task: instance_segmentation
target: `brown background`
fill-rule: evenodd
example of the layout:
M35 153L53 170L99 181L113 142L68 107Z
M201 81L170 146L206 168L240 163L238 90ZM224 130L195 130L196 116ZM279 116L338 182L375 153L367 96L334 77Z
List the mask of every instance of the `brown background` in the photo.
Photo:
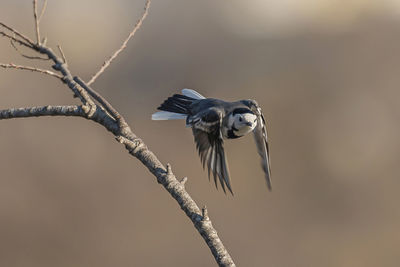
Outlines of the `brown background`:
M147 20L123 54L93 85L127 118L133 129L159 157L165 163L170 162L177 177L188 176L187 188L199 205L206 205L221 238L239 266L398 266L400 259L399 159L400 41L400 7L397 1L274 1L258 0L202 1L164 0L154 1ZM0 266L214 266L214 261L206 245L177 205L141 164L130 156L103 128L82 118L50 118L6 120L0 122ZM254 98L261 104L268 123L271 148L273 192L267 190L253 141L250 136L226 143L235 197L216 191L201 168L190 130L185 128L183 121L155 122L149 118L164 98L186 87L195 89L207 96L230 100ZM50 1L40 29L52 48L61 43L73 73L87 79L120 44L142 12L143 1ZM54 78L34 73L0 69L0 108L77 103L69 90ZM34 38L31 1L2 0L0 7L0 19ZM22 59L3 37L0 41L0 61L47 67L48 63Z

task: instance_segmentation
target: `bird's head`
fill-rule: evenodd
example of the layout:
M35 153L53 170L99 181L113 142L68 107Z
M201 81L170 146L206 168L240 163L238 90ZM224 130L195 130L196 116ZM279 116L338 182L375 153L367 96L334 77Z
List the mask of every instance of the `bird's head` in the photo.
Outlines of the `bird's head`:
M229 126L234 132L236 136L242 136L250 132L256 127L257 123L257 117L250 109L246 108L237 108L232 111L232 112L229 117Z

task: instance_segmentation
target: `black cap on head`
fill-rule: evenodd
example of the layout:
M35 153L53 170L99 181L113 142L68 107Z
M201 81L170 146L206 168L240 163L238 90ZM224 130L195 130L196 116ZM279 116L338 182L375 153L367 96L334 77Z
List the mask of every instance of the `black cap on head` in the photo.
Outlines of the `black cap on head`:
M237 108L232 111L233 116L234 115L239 114L243 114L247 113L254 114L250 109L246 108L242 108L244 107L240 108Z

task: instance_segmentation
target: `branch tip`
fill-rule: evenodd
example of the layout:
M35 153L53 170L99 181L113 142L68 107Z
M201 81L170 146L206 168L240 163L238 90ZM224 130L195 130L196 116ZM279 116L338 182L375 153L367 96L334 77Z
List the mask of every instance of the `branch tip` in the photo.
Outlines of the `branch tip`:
M172 169L170 164L168 162L166 165L167 170L167 174L168 176L172 175Z
M180 181L181 185L184 186L185 186L186 183L188 179L187 177L183 177Z
M144 11L141 17L136 23L134 27L127 37L118 50L115 51L103 64L97 73L95 73L87 83L87 85L91 85L105 70L119 54L121 52L126 48L127 44L132 37L134 36L136 32L141 26L148 13L148 11L150 7L151 0L147 0L145 4Z

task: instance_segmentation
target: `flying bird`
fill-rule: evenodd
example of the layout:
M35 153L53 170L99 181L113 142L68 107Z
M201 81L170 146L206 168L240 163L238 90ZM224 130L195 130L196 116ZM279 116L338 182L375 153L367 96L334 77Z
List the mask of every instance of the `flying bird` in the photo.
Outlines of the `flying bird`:
M269 150L265 120L260 107L255 100L242 100L234 102L229 102L217 99L210 98L206 98L194 90L188 89L183 89L181 94L175 94L163 102L157 109L161 111L152 114L152 120L163 120L186 119L186 126L191 127L196 145L203 167L207 166L209 180L211 172L216 186L218 190L217 178L226 194L225 185L232 194L233 194L223 143L225 139L235 139L252 132L254 137L258 152L261 157L261 162L268 188L271 190L271 182L269 156Z

